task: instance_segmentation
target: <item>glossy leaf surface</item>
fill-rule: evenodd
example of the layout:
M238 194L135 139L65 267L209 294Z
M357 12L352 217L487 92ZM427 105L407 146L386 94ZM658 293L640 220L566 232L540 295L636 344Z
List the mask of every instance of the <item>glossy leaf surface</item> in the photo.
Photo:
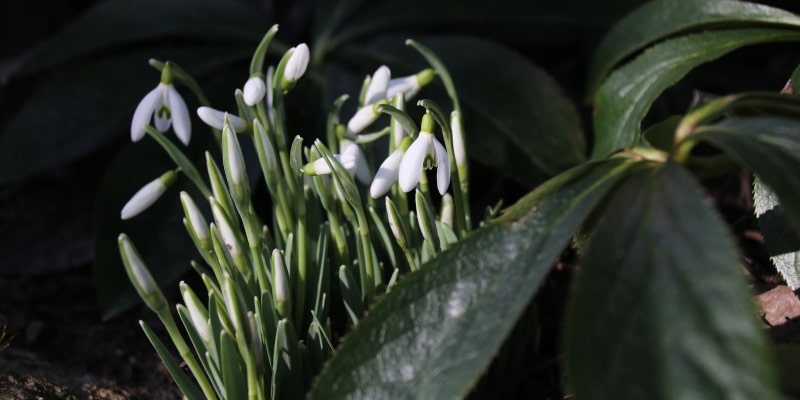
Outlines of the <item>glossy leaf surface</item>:
M596 136L596 143L591 156L596 159L602 158L615 151L638 143L640 138L640 124L653 103L663 91L678 81L697 66L713 60L741 47L761 43L789 41L800 41L800 29L736 29L705 32L683 36L654 45L633 61L618 69L606 80L600 88L595 99L596 112L594 124Z
M579 225L617 180L626 173L629 166L619 159L575 168L546 183L509 209L504 216L459 242L402 280L385 295L345 340L318 380L312 399L335 398L367 399L382 398L456 398L464 396L489 363L537 289L540 281L557 259Z
M567 375L576 398L589 399L632 398L666 399L709 398L752 399L780 399L765 336L756 315L749 291L742 276L734 243L723 222L703 197L701 189L690 175L678 164L667 162L635 173L625 180L610 198L595 224L585 251L566 325L566 345Z

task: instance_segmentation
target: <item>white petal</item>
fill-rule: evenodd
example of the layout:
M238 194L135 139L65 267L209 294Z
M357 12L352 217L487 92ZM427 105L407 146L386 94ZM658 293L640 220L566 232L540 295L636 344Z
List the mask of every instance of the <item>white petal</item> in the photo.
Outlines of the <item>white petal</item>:
M420 86L416 77L416 74L404 77L391 79L388 86L386 97L392 99L399 93L403 93L406 100L410 99L416 95L420 89Z
M448 154L444 146L439 141L434 139L434 146L436 155L437 167L437 189L442 196L447 191L450 180L450 164Z
M136 107L131 124L131 137L132 141L136 142L142 139L146 133L144 127L145 125L149 123L157 106L160 102L159 100L162 96L160 86L158 86L146 94Z
M161 132L165 132L170 128L172 121L171 112L169 112L169 91L166 84L160 83L158 87L161 95L158 98L154 111L154 124L156 129Z
M341 142L342 154L343 157L353 157L355 160L355 175L360 182L364 184L368 184L371 178L369 168L362 150L358 145L348 140L344 140Z
M293 52L287 61L284 71L284 79L291 82L297 81L305 73L310 58L309 47L304 43L302 43L293 48Z
M326 175L331 173L332 171L324 159L320 158L311 163L310 172L317 175ZM334 158L340 162L343 166L351 175L355 172L356 166L356 161L354 157L350 156L346 156L338 154L333 154Z
M253 76L248 79L244 86L243 95L245 103L250 106L253 106L260 102L264 97L266 93L266 84L262 78L257 76Z
M370 196L373 198L377 198L388 192L393 184L398 180L399 168L405 152L399 149L397 149L381 164L370 187Z
M136 192L124 206L120 215L123 220L129 219L139 214L150 206L165 192L167 188L160 177L159 177L143 186L140 190Z
M420 136L410 145L401 161L398 178L400 187L404 192L410 192L416 187L421 177L424 161L428 152L429 140L425 135L430 135L430 133L424 132L420 132Z
M169 95L168 94L170 112L174 130L176 135L184 145L188 145L191 137L191 122L188 109L183 99L173 85L168 85Z
M183 297L185 306L188 311L193 325L201 337L207 344L211 339L208 321L203 315L200 309L202 306L199 302L196 296L191 295L188 291L182 291L182 297Z
M284 302L289 300L292 293L290 287L289 280L282 255L279 249L274 249L272 255L272 261L274 265L273 274L275 299L279 302Z
M205 123L211 127L217 129L222 130L224 126L224 118L225 112L211 108L211 107L202 106L197 109L197 116ZM235 115L228 114L229 122L236 132L240 133L246 130L247 125L245 120Z
M371 78L370 83L366 90L364 104L367 105L373 104L378 101L387 98L387 90L390 80L391 73L389 68L383 64L374 72Z
M351 119L347 122L347 132L351 134L357 134L361 132L379 118L380 113L376 111L372 105L368 105L358 110Z

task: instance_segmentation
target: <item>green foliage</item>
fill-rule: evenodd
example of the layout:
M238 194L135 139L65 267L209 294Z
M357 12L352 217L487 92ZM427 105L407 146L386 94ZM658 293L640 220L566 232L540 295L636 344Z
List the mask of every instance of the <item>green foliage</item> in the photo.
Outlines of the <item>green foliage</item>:
M565 330L566 373L577 397L582 399L635 398L671 399L706 398L777 399L774 370L768 355L765 337L753 311L750 296L740 275L734 243L721 220L703 197L702 191L686 170L672 162L652 164L626 178L599 212L582 257L584 267L579 273Z
M778 377L786 384L786 369L797 364L797 350L780 355L777 366L754 314L732 235L703 194L703 180L743 168L758 176L755 193L756 210L769 252L788 284L797 288L800 210L800 158L800 102L792 96L755 92L699 96L693 105L669 112L664 120L642 127L655 102L699 67L748 46L800 41L800 17L790 12L745 1L661 0L646 2L610 29L588 65L588 87L583 95L595 105L592 120L580 119L591 112L574 107L575 82L557 82L509 46L521 49L562 77L576 71L561 71L551 59L553 50L579 54L606 25L642 1L508 1L488 10L484 1L371 2L345 0L317 2L300 37L311 37L310 81L300 82L286 105L291 129L333 136L341 101L328 119L312 119L340 93L358 93L364 73L385 62L402 75L428 66L424 57L402 44L408 36L427 45L449 69L453 84L439 85L433 99L445 104L457 90L469 155L493 173L537 189L473 233L449 231L433 213L427 193L417 192L417 210L427 210L420 220L405 218L398 234L382 224L375 204L362 208L360 191L324 145L305 155L299 142L282 165L290 197L303 191L298 171L304 157L324 157L351 205L325 195L323 178L313 177L319 208L308 210L296 204L279 211L302 221L273 221L269 235L251 226L237 227L240 242L259 237L249 259L233 261L217 231L211 234L220 265L270 263L258 257L262 245L274 239L284 246L292 286L306 289L279 306L264 286L273 276L235 276L224 283L253 290L241 302L206 278L210 339L202 338L185 309L178 311L201 363L179 347L195 377L210 376L199 391L146 326L145 332L188 398L199 398L212 391L228 398L242 398L262 389L276 398L300 398L333 347L329 318L354 326L315 382L310 398L460 398L468 395L492 361L565 249L577 236L579 267L563 330L566 389L580 398L779 398ZM137 99L158 83L158 74L144 66L149 56L178 62L216 98L246 81L248 56L275 16L242 3L208 0L154 1L117 0L98 3L30 58L14 79L48 78L8 121L0 138L0 183L14 182L96 150L122 137ZM100 300L107 315L122 311L136 299L116 253L116 233L128 231L160 284L174 281L188 268L194 245L181 226L177 189L135 221L119 222L119 210L131 193L172 165L151 142L122 149L111 162L97 198L95 267ZM259 338L271 376L254 378L255 362L245 340ZM222 204L224 219L242 213L257 220L252 203ZM310 305L315 314L277 315L273 310L290 303ZM359 223L316 226L323 209ZM199 166L212 137L205 143L192 142L185 155ZM383 107L383 111L412 124L418 111ZM301 257L311 257L331 273L301 270ZM388 212L413 209L405 200L393 199ZM332 311L325 287L345 301ZM774 80L777 88L792 74L796 91L799 68ZM297 37L279 37L274 47L280 52ZM428 246L418 253L407 250L405 241ZM229 327L244 321L252 325L246 334ZM583 126L592 126L593 140L585 140ZM389 290L377 302L370 294ZM370 241L378 239L382 247L373 251ZM353 100L340 111L348 116ZM263 169L271 193L270 171Z

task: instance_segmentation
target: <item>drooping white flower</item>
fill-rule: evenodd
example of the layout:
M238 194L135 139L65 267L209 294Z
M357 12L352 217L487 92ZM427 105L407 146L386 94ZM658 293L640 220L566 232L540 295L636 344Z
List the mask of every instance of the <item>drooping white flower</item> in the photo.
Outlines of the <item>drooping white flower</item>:
M176 177L175 171L169 171L145 185L135 193L123 207L120 214L121 220L126 220L134 217L142 212L152 205L167 189L175 181Z
M202 106L197 109L197 116L209 126L216 129L222 130L224 126L224 120L226 112L209 107ZM238 116L227 113L230 124L236 132L244 132L247 127L246 121Z
M370 187L370 196L373 198L377 198L387 193L398 179L399 174L399 170L403 156L405 155L405 150L401 148L398 148L390 154L379 167Z
M243 93L244 100L247 105L251 106L255 105L264 99L267 89L266 84L263 78L259 76L255 75L250 77L247 81L244 86Z
M306 70L309 62L310 56L309 47L304 43L302 43L297 46L290 49L291 53L285 65L283 76L284 88L291 85L302 77Z
M380 113L373 103L372 105L367 105L358 110L351 119L347 122L347 133L354 135L361 132L378 119Z
M366 161L366 157L360 147L355 143L349 140L340 140L340 148L342 156L346 158L352 157L355 161L355 168L354 173L356 178L363 184L368 184L371 178L369 168Z
M374 72L372 76L364 97L364 105L370 105L387 98L387 90L389 85L391 74L390 70L387 66L382 65Z
M440 194L444 194L449 186L450 174L450 166L448 156L444 147L435 137L432 133L425 130L421 130L416 140L411 144L401 162L399 172L399 184L401 189L405 192L411 192L417 185L425 169L430 169L435 165L437 168L437 188ZM423 120L423 127L427 124Z
M386 97L390 99L394 98L397 94L402 92L407 100L411 99L418 93L421 88L431 82L435 76L435 71L432 69L426 69L413 75L392 79L389 82L387 90Z
M332 173L332 171L325 159L319 158L312 162L305 165L303 169L303 172L308 175L327 175ZM354 175L356 170L356 161L354 156L351 155L335 154L332 156L352 175Z
M145 95L136 108L131 123L131 139L135 142L141 140L145 134L144 126L154 120L155 128L161 132L166 132L171 125L176 135L184 145L188 145L191 135L191 122L187 106L178 92L172 84L161 82L158 86Z

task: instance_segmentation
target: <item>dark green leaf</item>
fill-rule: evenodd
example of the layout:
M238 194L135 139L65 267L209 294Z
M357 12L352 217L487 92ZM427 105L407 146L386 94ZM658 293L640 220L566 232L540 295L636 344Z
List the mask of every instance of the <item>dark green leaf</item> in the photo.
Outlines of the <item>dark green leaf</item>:
M616 70L601 86L595 99L596 115L594 124L596 135L596 143L592 155L594 159L603 158L614 151L638 144L640 133L640 124L652 104L665 89L677 82L696 66L713 60L741 47L754 44L787 41L800 41L800 29L739 29L714 31L688 35L652 46L632 62Z
M483 163L499 170L506 175L528 184L539 183L584 160L584 141L579 117L573 105L546 73L528 62L518 54L494 42L466 37L432 37L418 39L440 57L452 75L461 101L463 126L468 154ZM359 57L367 55L377 62L392 66L395 75L402 75L395 71L416 72L428 66L422 57L410 49L402 47L405 39L394 36L382 38L372 42L368 48L350 49ZM440 104L447 110L451 108L449 100L441 100ZM419 97L429 97L425 87ZM441 85L435 81L431 86Z
M176 38L211 40L217 43L226 41L243 43L254 48L269 27L266 18L238 1L204 0L115 0L98 3L56 36L25 65L24 72L31 73L102 50L114 50L130 44L169 38L172 42ZM223 49L216 54L227 54Z
M763 184L760 179L755 179L753 190L755 212L758 219L758 226L764 237L770 257L776 268L783 278L788 286L793 290L800 288L800 250L800 236L797 231L787 219L775 193Z
M310 399L346 398L355 399L393 398L450 399L464 396L489 363L536 291L541 280L555 262L577 228L609 189L627 172L630 165L618 159L600 163L583 165L561 175L543 185L509 209L505 215L457 243L402 280L383 297L348 337L325 368L311 394Z
M124 120L126 128L139 100L159 82L159 73L147 66L148 57L164 57L192 67L190 71L202 75L213 72L220 62L214 55L224 51L229 56L224 59L229 61L242 53L229 47L213 46L200 49L162 48L152 48L128 53L98 62L60 81L48 85L33 95L30 101L9 121L0 137L0 183L21 179L50 166L71 160L89 152L115 138L123 132L113 130ZM179 89L190 106L196 103L186 89ZM194 130L203 130L195 118Z
M628 57L656 42L674 35L713 28L758 27L772 26L776 27L789 26L800 27L800 17L784 10L742 1L718 0L714 1L704 0L659 0L649 2L629 14L615 25L599 45L590 66L588 90L588 97L592 97L598 87L614 67Z
M587 399L637 398L660 399L780 399L765 336L756 316L749 291L742 276L734 242L719 217L703 197L702 191L687 172L675 163L669 162L636 173L620 184L596 223L585 252L566 326L566 349L567 371L576 398Z
M686 140L709 142L723 150L727 155L759 177L778 197L787 216L796 228L800 229L800 175L786 171L800 171L800 120L762 117L752 118L732 118L715 125L701 127L695 130L693 135L688 136Z

